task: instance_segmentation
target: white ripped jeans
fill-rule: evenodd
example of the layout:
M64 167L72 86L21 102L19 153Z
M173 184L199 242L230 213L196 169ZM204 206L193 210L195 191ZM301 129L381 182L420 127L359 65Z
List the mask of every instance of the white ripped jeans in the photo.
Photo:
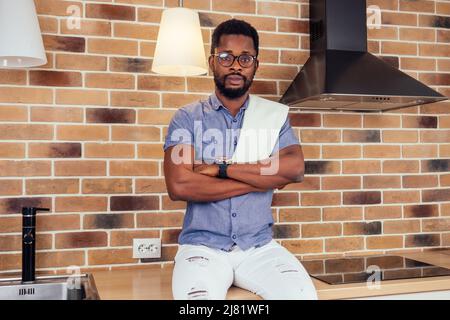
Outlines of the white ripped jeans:
M250 291L267 300L317 300L317 293L311 278L301 263L286 249L274 240L267 244L257 248L253 247L243 252L237 245L229 252L200 245L180 245L176 255L172 281L172 291L175 300L200 299L224 300L231 284Z

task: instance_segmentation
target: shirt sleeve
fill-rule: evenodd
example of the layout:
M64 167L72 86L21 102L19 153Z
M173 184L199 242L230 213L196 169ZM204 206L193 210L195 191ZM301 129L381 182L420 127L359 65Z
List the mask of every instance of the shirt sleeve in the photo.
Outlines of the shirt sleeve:
M280 133L277 141L272 152L272 155L282 149L291 145L300 145L300 143L297 136L296 136L294 131L290 124L289 117L290 116L288 116L285 122L280 130Z
M165 140L163 147L164 151L168 148L180 144L187 144L194 145L194 137L193 122L190 117L187 111L183 109L178 109L172 118L170 122Z

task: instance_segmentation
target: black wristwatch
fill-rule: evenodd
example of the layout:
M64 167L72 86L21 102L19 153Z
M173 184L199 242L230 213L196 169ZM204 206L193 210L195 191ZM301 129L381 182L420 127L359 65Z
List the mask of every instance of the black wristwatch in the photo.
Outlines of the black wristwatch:
M227 172L227 168L229 164L225 162L218 164L219 168L219 170L218 177L223 179L228 178Z
M227 168L231 163L232 162L231 159L219 158L214 162L219 166L219 172L217 176L218 177L224 179L228 178L227 172Z

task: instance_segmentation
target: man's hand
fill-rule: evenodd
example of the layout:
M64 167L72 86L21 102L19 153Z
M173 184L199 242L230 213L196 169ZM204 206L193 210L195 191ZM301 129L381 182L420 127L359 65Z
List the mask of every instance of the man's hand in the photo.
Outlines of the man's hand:
M194 172L198 173L212 177L217 177L219 172L219 166L216 164L209 164L203 163L201 164L194 164L193 168Z

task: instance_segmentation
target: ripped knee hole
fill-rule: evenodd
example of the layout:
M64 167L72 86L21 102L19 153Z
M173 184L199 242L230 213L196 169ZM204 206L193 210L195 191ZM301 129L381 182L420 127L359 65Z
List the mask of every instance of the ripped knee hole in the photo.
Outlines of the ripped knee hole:
M209 260L208 258L201 256L194 256L186 258L186 261L191 262L195 262L199 264L200 265L204 265L208 264Z

